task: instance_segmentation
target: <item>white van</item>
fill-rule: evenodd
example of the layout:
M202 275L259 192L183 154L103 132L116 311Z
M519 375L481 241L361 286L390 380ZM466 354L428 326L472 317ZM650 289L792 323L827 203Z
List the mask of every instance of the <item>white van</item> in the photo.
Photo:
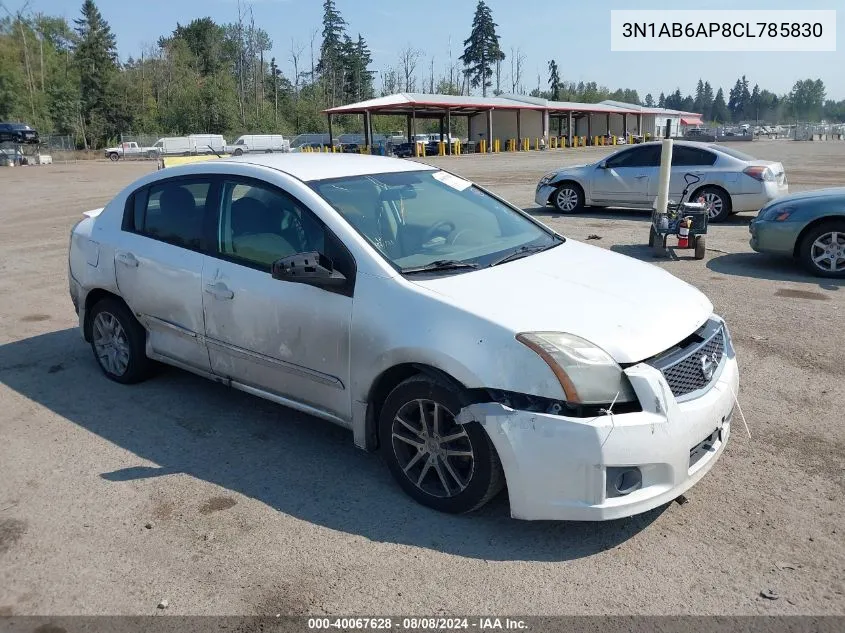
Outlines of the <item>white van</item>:
M290 142L281 135L262 134L260 135L242 135L231 145L226 145L226 151L237 156L245 153L254 152L264 153L283 152L291 152Z
M165 137L157 140L153 146L160 155L186 155L195 153L195 144L187 137Z
M157 150L158 154L171 156L178 155L213 154L217 153L221 154L225 151L226 141L221 135L189 135L191 136L173 137L165 137L157 140L153 147Z
M195 146L194 152L199 154L208 153L224 153L227 144L226 140L221 135L213 134L194 134L187 137L194 142Z

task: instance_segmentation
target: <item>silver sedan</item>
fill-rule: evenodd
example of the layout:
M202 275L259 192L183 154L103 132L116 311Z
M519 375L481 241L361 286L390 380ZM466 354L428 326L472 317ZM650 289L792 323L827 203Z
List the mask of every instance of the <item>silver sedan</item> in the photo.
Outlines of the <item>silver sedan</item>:
M712 222L724 221L730 214L745 211L757 211L773 199L789 193L785 172L781 163L756 159L742 152L719 144L678 141L674 143L670 184L670 196L677 200L683 191L685 173L693 173L702 179L691 194L692 199L704 198ZM623 149L595 163L565 168L545 174L536 187L535 202L542 206L551 204L564 213L578 212L586 206L609 207L652 208L657 195L661 145L658 141Z

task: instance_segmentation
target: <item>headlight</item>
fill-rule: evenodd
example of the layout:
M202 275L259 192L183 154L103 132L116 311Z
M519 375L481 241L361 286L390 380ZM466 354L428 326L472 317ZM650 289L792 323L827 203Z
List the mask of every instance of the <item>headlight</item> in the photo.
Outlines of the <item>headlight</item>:
M549 172L542 177L540 181L541 185L549 182L555 178L557 174L557 172Z
M787 220L797 209L793 206L783 205L779 205L763 210L759 215L759 220L770 221L778 221L778 222Z
M555 332L530 332L517 334L516 339L536 352L549 366L559 381L569 402L583 404L607 404L613 402L632 402L636 400L636 396L630 383L620 367L604 350L581 338L570 334Z

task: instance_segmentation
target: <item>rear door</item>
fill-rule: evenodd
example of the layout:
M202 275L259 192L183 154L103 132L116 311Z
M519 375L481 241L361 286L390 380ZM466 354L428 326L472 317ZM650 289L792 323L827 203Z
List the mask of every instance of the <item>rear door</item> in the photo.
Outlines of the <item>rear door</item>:
M597 204L641 207L650 204L649 191L650 183L657 180L660 152L660 146L649 144L630 148L613 155L594 168L591 184L591 200Z
M199 176L163 180L137 191L128 202L121 233L115 250L115 271L120 294L149 333L148 345L154 353L186 368L210 371L210 363L204 339L204 324L202 300L202 275L207 241L206 232L217 186L212 178Z
M687 173L700 178L703 183L707 178L708 170L715 164L717 157L715 153L696 146L675 144L673 148L669 194L671 199L678 201L686 185L684 177ZM653 195L657 197L657 182L653 188Z

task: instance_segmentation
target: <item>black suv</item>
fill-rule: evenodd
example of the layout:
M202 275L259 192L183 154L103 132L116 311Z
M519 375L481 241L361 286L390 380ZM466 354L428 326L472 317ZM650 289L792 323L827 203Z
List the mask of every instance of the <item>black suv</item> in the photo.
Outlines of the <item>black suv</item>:
M39 144L39 137L37 131L25 124L19 123L11 123L5 122L0 124L0 142L9 142L25 144Z

